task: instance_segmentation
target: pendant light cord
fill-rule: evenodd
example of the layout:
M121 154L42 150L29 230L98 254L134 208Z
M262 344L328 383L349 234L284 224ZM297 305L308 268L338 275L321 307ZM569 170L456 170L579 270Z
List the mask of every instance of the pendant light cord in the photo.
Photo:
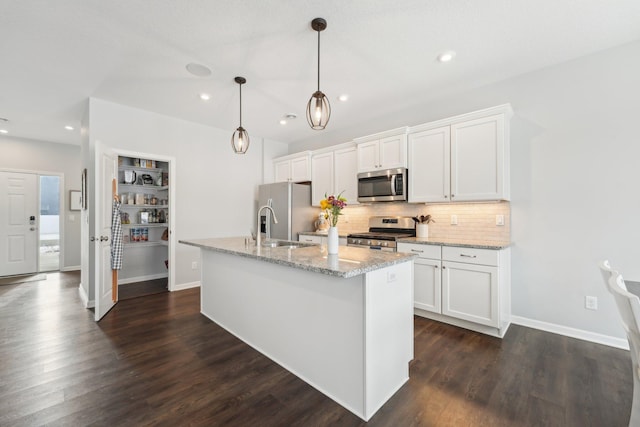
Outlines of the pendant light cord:
M239 88L240 100L239 104L240 108L239 109L240 123L240 127L242 127L242 84L239 84Z
M318 69L317 73L318 89L316 90L320 91L320 31L317 31L318 35Z

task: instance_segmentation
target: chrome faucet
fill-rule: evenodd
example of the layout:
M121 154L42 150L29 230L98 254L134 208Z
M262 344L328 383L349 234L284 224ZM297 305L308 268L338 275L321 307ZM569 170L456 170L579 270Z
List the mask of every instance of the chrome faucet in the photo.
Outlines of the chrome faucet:
M261 243L261 214L262 210L266 208L270 210L273 217L273 221L276 225L278 222L274 210L269 205L264 205L258 209L257 218L257 224L256 243L256 247L260 249ZM266 226L266 240L270 239L270 228Z

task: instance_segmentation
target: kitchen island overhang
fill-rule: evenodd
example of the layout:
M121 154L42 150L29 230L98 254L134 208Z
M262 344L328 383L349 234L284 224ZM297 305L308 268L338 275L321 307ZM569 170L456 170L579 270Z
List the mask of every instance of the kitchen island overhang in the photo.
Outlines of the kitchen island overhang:
M408 380L409 363L413 356L413 254L382 253L365 249L341 247L338 257L328 256L323 246L293 248L257 248L253 245L245 245L244 238L221 238L180 241L202 249L201 313L222 327L366 421Z

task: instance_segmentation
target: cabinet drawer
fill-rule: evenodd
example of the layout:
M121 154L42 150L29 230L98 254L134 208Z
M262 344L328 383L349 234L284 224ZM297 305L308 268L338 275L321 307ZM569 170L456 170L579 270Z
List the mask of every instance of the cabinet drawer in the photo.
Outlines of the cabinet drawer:
M464 263L493 266L498 266L498 251L494 250L473 248L453 247L446 246L442 248L442 260L447 261L462 262Z
M418 254L419 258L424 258L441 260L441 246L437 245L431 245L408 243L404 243L400 242L397 246L398 252L410 253L414 253Z
M322 244L323 242L323 237L321 236L308 235L304 235L300 234L299 237L298 241L302 242L313 243Z

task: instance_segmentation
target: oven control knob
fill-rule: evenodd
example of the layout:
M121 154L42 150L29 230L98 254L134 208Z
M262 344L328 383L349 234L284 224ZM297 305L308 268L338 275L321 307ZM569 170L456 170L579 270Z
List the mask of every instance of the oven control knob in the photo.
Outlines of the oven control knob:
M383 242L383 246L387 247L388 246L388 242Z
M376 246L380 246L381 244L380 240L379 242L378 240L375 244Z
M370 241L369 239L366 243L367 245L371 245L372 243L371 239Z
M356 243L358 244L362 244L362 240L361 239L357 239Z

